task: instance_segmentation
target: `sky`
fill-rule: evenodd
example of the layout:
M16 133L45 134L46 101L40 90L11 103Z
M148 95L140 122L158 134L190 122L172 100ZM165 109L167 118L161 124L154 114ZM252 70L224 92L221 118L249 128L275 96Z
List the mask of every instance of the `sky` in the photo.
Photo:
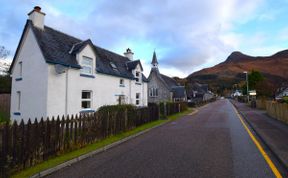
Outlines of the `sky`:
M134 59L141 59L145 75L149 74L153 52L155 49L158 59L160 72L169 76L185 77L190 74L203 68L211 67L225 60L231 52L238 51L254 56L260 56L271 55L281 50L288 49L288 23L287 18L288 0L183 0L179 1L167 0L127 0L123 1L115 0L45 0L10 0L1 2L0 13L0 44L12 52L8 59L12 59L16 49L27 18L27 14L37 5L42 8L42 12L46 13L45 20L45 25L84 40L89 39L96 45L117 53L122 54L129 47L134 53Z

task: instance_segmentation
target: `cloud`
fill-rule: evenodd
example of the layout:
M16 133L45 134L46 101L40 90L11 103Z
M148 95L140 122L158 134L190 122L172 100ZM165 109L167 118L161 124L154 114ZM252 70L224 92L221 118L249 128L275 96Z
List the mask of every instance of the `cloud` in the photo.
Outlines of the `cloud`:
M262 2L262 0L257 0L253 1L247 0L210 0L192 1L188 0L176 1L162 0L156 1L138 0L122 1L112 0L108 1L100 0L98 1L72 2L65 0L63 1L37 1L46 15L46 24L50 26L82 39L91 38L95 44L122 53L120 50L130 47L134 50L136 57L143 59L149 64L155 47L161 67L172 71L170 75L179 75L183 77L189 74L201 66L205 66L206 63L215 64L225 59L230 52L238 48L243 37L238 33L234 31L235 26L239 24L243 24L254 18L253 13ZM33 1L19 1L17 11L11 11L12 6L7 8L8 10L2 13L3 16L10 16L3 24L0 30L0 36L1 42L7 41L7 46L14 50L20 36L21 31L25 22L27 12L33 8ZM149 70L149 65L146 65L145 70ZM9 33L11 28L13 33Z

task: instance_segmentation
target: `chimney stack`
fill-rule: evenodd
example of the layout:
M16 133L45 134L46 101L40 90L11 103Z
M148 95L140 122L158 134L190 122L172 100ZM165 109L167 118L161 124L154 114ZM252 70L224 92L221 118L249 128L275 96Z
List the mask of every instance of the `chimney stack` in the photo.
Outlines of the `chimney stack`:
M41 7L37 6L36 5L32 11L28 13L29 19L30 20L31 20L34 26L43 30L44 30L44 19L45 13L41 12Z
M131 60L132 61L133 60L133 56L134 54L129 47L128 49L127 47L125 54L124 52L124 56Z

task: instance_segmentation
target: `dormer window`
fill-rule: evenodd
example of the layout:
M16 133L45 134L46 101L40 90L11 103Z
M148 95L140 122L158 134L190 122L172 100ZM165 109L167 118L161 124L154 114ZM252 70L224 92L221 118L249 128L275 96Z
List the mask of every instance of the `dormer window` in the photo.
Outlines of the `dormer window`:
M81 63L81 68L82 66L81 73L81 74L92 75L93 75L93 59L88 57L83 56Z

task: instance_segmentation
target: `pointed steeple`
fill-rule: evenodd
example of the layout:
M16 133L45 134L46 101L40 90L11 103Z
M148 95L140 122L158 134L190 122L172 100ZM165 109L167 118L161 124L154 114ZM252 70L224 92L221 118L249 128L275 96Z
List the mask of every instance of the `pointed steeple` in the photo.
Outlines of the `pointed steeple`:
M151 64L152 64L152 68L158 68L158 63L156 53L154 50L152 61Z

